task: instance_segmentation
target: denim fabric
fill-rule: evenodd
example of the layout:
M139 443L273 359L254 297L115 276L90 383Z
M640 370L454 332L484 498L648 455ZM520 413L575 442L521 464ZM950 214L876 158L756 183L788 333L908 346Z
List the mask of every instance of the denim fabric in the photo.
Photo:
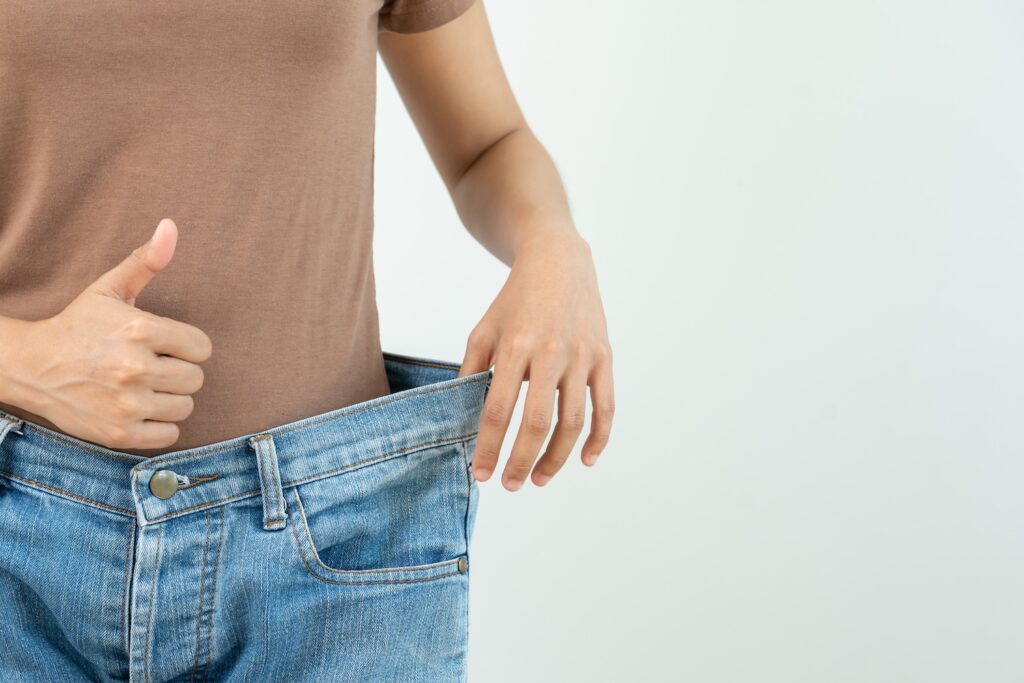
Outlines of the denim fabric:
M246 436L153 457L131 455L73 438L0 410L0 681L391 681L435 683L466 680L470 543L480 493L469 469L492 369L458 379L459 364L384 352L391 394ZM157 497L149 482L160 471L157 481L170 482L171 497Z

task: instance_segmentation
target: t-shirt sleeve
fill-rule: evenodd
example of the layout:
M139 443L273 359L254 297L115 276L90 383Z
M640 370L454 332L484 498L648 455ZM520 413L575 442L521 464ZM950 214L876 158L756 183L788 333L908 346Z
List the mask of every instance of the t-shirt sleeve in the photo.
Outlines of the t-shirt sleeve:
M464 13L476 0L385 0L378 17L378 29L398 33L413 33L425 31L443 25Z

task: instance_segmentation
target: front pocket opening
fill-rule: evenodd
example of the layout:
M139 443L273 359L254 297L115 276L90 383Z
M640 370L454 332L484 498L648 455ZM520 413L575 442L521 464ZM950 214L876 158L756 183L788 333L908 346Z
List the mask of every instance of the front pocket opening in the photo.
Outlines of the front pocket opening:
M290 525L295 547L306 571L318 580L333 584L351 584L356 585L406 583L435 580L468 573L468 556L465 552L444 560L414 565L343 569L325 564L321 558L312 536L305 508L297 487L287 488L286 497L293 498L295 513L295 523Z

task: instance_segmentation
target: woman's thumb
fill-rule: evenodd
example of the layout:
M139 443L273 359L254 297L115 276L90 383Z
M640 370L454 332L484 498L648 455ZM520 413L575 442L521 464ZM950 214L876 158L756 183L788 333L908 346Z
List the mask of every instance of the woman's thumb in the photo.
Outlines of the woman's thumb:
M118 298L133 306L135 299L156 273L163 269L170 261L173 255L177 238L177 227L171 219L165 217L158 224L150 240L134 249L127 257L116 266L102 275L91 285L100 293Z

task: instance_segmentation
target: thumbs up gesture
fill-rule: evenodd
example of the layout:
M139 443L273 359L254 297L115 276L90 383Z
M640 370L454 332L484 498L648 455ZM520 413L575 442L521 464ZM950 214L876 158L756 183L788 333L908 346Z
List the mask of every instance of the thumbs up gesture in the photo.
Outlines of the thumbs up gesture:
M112 448L161 448L174 444L180 435L176 422L186 419L194 409L192 394L201 388L205 376L199 364L212 356L212 342L204 332L194 326L135 308L135 300L152 278L171 261L177 240L177 227L171 219L161 220L150 240L132 251L126 258L87 287L60 314L28 325L17 353L21 360L14 380L21 384L19 395L28 397L18 404L42 416L73 436Z

